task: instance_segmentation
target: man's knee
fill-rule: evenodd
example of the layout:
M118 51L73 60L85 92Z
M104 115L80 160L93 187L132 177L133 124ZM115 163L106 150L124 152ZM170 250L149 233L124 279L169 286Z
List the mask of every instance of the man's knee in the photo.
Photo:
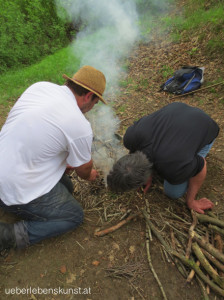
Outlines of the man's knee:
M166 196L167 196L172 199L174 199L174 200L179 198L183 196L185 192L181 191L170 190L168 191L164 191Z
M165 179L164 184L164 191L165 195L172 199L177 199L181 197L186 193L188 185L188 183L187 181L181 184L175 185L171 184L167 181Z
M84 219L84 212L82 206L74 199L75 204L72 209L70 213L69 212L69 217L68 217L72 227L75 228L82 224Z

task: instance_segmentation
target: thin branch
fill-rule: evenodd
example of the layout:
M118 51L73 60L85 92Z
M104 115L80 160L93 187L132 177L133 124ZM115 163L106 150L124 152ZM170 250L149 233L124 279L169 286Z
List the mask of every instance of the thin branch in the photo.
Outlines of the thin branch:
M215 269L211 266L201 250L197 243L196 242L192 244L192 249L193 247L194 252L201 264L214 281L215 282L223 289L224 287L224 278L220 277Z
M221 82L216 84L215 84L205 87L195 90L194 91L183 94L178 95L168 99L169 100L175 99L181 97L191 94L203 91L203 90L208 89L212 87L217 86L223 84L224 84L224 81Z
M189 229L189 238L187 247L185 256L187 257L185 258L189 258L190 256L191 251L192 241L193 238L192 233L194 230L197 224L197 217L194 211L192 209L191 211L192 219L193 219L192 223Z
M124 220L123 220L117 224L113 226L108 228L101 231L98 231L93 234L96 236L101 237L105 235L115 231L121 227L126 224L131 220L135 218L141 214L141 212L139 212L135 214L128 217Z
M150 232L149 226L150 225L146 224L146 246L148 261L151 271L158 284L164 299L167 300L167 298L162 285L152 264L150 252L149 241L149 230Z

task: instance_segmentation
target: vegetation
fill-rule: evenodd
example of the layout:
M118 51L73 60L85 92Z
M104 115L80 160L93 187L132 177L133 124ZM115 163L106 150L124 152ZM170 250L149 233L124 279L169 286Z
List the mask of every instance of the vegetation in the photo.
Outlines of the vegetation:
M66 23L58 17L54 0L8 0L10 1L0 0L0 22L1 26L0 45L0 73L6 72L10 69L17 69L25 65L29 65L39 60L45 56L53 53L68 44L69 40L66 31Z
M76 70L79 66L79 62L77 58L72 54L71 46L67 46L69 47L59 50L56 53L45 58L42 61L28 67L21 69L17 71L10 71L0 76L0 89L1 93L0 104L4 104L7 105L7 100L15 101L16 98L30 85L38 81L49 81L61 84L65 81L62 77L62 74L65 73L69 75L73 73L75 68Z
M169 28L173 36L174 40L178 41L181 39L192 39L196 36L199 42L204 42L205 50L209 55L213 54L217 55L218 54L223 55L224 39L224 11L223 0L216 1L212 0L209 1L205 0L189 0L185 2L183 13L184 14L175 16L164 17L163 22L166 28ZM197 47L191 50L197 52Z
M0 104L8 105L7 101L15 100L29 85L37 81L46 80L61 84L63 80L61 76L64 72L70 74L79 66L78 58L73 56L70 46L67 46L69 39L68 30L70 34L72 29L66 22L66 18L60 19L57 15L54 0L10 0L8 1L0 0L0 18L1 24L0 47L0 93L1 95ZM148 1L144 0L135 0L140 16L139 23L143 37L149 35L152 28L160 19L176 40L185 39L191 39L196 35L198 42L203 41L204 47L209 54L214 53L215 55L222 54L224 43L224 13L223 0L218 1L212 0L185 0L185 4L181 16L179 12L171 17L166 17L164 13L168 6L173 4L174 0L163 0L159 1L155 0ZM164 78L174 71L168 66L164 65L162 68L161 73ZM130 78L120 81L120 87L127 87L134 84L133 80ZM198 45L194 45L189 54L194 55L198 53ZM138 85L143 88L148 84L140 78Z

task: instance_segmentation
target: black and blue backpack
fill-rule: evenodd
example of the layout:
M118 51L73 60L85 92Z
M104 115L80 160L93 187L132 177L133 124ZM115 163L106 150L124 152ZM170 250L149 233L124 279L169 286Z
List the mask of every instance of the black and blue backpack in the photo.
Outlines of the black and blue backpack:
M182 68L176 71L173 75L173 77L169 78L160 88L161 91L165 91L178 95L190 92L200 88L201 84L202 84L203 80L204 67L190 66L183 66Z

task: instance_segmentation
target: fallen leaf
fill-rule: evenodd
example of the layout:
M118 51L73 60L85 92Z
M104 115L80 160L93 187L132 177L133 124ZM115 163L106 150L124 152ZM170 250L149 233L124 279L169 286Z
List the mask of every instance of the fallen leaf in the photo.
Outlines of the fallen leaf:
M129 249L129 250L132 255L135 251L135 246L130 246Z
M73 283L76 279L76 274L69 273L69 274L66 280L66 283L69 284Z
M60 268L60 272L63 274L65 274L67 270L65 265L62 265Z
M92 262L92 265L97 266L101 263L100 262L96 260Z
M112 247L113 249L118 250L120 249L119 245L117 243L113 242Z

